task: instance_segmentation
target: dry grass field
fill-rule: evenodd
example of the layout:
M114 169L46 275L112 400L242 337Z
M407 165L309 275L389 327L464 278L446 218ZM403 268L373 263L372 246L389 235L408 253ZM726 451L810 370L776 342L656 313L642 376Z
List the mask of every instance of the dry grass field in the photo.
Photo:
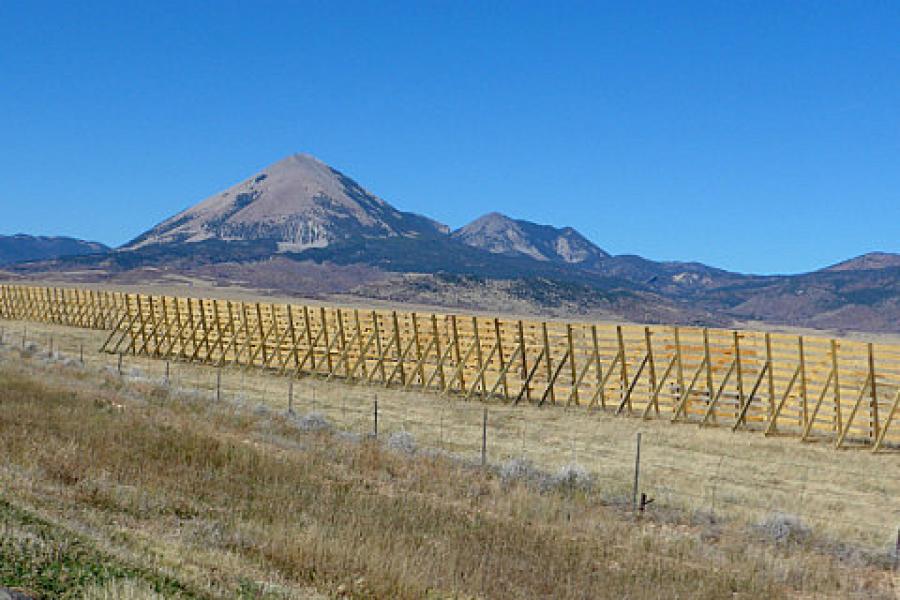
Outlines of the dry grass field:
M170 364L168 386L164 385L165 362L126 356L120 377L115 356L96 354L103 332L3 321L0 451L3 457L1 502L5 558L46 565L49 576L36 582L17 574L22 585L48 589L57 558L79 548L73 569L95 574L64 593L115 596L120 588L137 597L314 597L318 594L363 597L895 597L889 569L900 513L900 461L896 454L844 451L796 441L554 408L488 406L487 469L480 469L483 406L447 397L308 379L296 381L256 371ZM636 432L643 435L640 489L655 500L641 518L630 513ZM377 396L381 442L370 442ZM306 431L325 421L332 433ZM287 415L291 387L295 416ZM4 584L14 576L0 570Z

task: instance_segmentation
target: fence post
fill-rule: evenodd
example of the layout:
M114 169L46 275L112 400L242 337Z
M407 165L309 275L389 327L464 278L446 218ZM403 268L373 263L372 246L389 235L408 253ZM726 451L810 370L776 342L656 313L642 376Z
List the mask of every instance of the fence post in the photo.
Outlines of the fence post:
M483 468L486 464L487 440L487 427L488 409L485 407L483 410L482 433L481 463Z
M292 415L294 414L293 403L293 379L289 379L288 398L288 414Z
M895 547L894 560L894 570L896 571L900 570L900 527L898 527L897 532L897 538Z
M216 401L219 402L221 401L221 367L218 367L216 375Z
M636 438L636 451L634 475L633 494L633 512L637 512L638 493L639 483L640 456L641 440L641 432L638 432Z
M374 399L374 438L377 439L378 437L378 404L377 393Z
M118 371L119 376L122 376L123 370L123 354L120 352L118 355L117 371Z
M53 344L54 340L52 335L50 335L49 338L49 348L48 357L52 358L53 354Z
M82 342L79 347L79 353L80 363L83 367L84 363L84 347Z
M165 384L168 388L170 385L170 361L166 359L165 366Z
M26 346L27 336L27 326L23 326L22 347L23 351L24 350Z

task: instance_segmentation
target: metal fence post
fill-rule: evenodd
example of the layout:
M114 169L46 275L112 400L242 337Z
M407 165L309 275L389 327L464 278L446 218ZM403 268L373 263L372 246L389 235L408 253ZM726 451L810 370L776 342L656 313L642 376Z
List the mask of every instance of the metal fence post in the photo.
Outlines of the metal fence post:
M377 440L378 436L378 404L377 393L374 400L374 436Z
M894 560L894 570L896 571L900 570L900 527L898 527L897 532L897 538L895 547Z
M486 406L483 411L482 430L482 437L481 460L481 465L484 466L486 465L487 442L487 425L488 411Z
M633 496L633 511L636 512L637 510L639 479L640 459L641 437L641 433L638 431L636 438L636 451L634 475Z
M288 414L292 415L294 414L293 403L293 379L289 379L288 396Z

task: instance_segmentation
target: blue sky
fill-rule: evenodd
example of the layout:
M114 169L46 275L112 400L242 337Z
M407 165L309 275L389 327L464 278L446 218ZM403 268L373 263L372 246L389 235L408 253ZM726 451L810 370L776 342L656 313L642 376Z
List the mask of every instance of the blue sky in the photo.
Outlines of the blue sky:
M0 233L68 234L119 245L168 216L296 151L311 152L400 208L427 214L456 228L492 209L538 222L574 226L609 252L640 254L653 259L697 260L729 269L761 273L806 271L872 250L900 250L900 2L655 2L208 2L0 2Z

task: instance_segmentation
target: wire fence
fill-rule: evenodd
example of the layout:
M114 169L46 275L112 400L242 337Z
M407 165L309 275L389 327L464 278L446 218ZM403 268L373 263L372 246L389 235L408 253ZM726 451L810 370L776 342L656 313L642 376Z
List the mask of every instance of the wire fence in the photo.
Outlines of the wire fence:
M54 366L90 370L128 382L167 387L173 396L186 395L245 408L261 414L278 414L294 420L299 428L314 429L325 427L355 438L376 437L398 452L444 454L470 464L483 464L502 473L540 472L546 481L574 478L587 483L608 502L624 506L643 505L638 500L644 495L648 512L681 511L712 522L724 518L759 523L772 514L783 513L796 516L834 539L881 548L894 544L900 522L900 463L896 456L848 452L823 456L814 443L800 447L709 428L700 433L635 419L628 428L602 412L587 420L583 412L555 407L538 408L469 402L454 397L386 389L309 377L299 379L267 373L256 368L224 367L97 353L93 337L25 324L14 328L0 327L0 346ZM637 461L636 434L640 432L644 441ZM635 487L636 465L640 474Z

